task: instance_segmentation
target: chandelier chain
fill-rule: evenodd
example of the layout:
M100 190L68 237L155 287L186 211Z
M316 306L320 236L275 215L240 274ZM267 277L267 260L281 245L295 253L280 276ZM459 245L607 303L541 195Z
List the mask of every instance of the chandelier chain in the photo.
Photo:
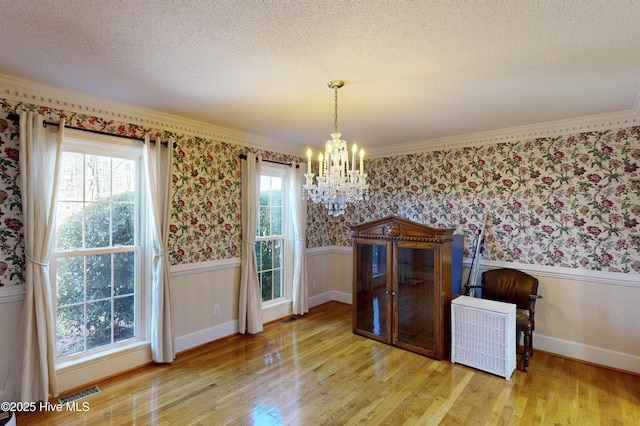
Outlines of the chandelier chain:
M334 99L334 106L335 104L334 111L334 133L338 133L338 86L334 87L334 94L335 92Z

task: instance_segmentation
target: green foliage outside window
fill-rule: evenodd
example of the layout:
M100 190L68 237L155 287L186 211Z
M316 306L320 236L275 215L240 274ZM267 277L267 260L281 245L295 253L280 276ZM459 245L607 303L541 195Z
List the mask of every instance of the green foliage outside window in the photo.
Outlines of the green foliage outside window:
M135 336L135 251L126 251L93 255L57 256L56 275L57 320L57 357L63 356L124 340ZM56 246L58 251L67 249L108 247L117 245L130 246L134 244L134 206L131 193L115 194L111 200L86 203L84 210L79 209L66 218L56 232ZM85 224L84 244L82 243L83 219ZM86 334L86 348L84 339Z
M263 303L283 296L283 259L284 253L283 244L283 201L282 178L264 175L261 179L260 204L257 237L274 237L274 238L257 241L255 245L258 269L258 275Z

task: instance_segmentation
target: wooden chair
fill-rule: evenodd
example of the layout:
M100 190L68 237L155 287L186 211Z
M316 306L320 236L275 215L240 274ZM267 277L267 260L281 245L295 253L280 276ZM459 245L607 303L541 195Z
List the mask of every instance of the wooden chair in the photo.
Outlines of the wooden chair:
M482 286L476 286L482 289L480 298L515 304L517 308L516 319L516 352L523 356L523 371L528 372L529 357L533 355L532 333L535 328L535 306L536 300L542 298L537 292L539 280L521 271L507 268L501 268L482 272ZM524 336L522 353L518 350L521 332Z

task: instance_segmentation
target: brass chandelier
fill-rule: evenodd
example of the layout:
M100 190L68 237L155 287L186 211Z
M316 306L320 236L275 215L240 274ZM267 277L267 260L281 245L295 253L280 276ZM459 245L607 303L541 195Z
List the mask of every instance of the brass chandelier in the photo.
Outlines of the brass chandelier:
M358 152L357 144L353 143L350 158L346 140L341 139L341 135L338 131L338 89L344 86L344 80L333 80L328 82L328 87L334 90L334 131L331 135L331 140L326 141L324 154L319 152L318 159L318 174L314 182L315 175L312 171L312 152L310 147L307 151L308 167L305 176L307 182L303 186L305 198L315 203L323 203L329 215L336 217L344 214L347 204L368 200L368 190L369 186L366 181L367 174L363 171L364 152L363 148ZM356 155L359 159L359 167L356 167Z

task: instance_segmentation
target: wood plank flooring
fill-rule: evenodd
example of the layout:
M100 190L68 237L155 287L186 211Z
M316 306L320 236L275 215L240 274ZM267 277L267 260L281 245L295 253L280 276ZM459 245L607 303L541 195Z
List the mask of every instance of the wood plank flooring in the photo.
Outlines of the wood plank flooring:
M461 365L435 360L352 334L350 306L332 302L312 309L309 314L287 323L277 322L266 326L264 332L256 336L236 335L181 353L172 365L152 365L97 383L103 391L78 402L86 403L87 411L42 412L18 415L18 425L354 425L599 425L640 425L640 377L565 359L537 351L531 360L529 374L515 371L511 381Z

